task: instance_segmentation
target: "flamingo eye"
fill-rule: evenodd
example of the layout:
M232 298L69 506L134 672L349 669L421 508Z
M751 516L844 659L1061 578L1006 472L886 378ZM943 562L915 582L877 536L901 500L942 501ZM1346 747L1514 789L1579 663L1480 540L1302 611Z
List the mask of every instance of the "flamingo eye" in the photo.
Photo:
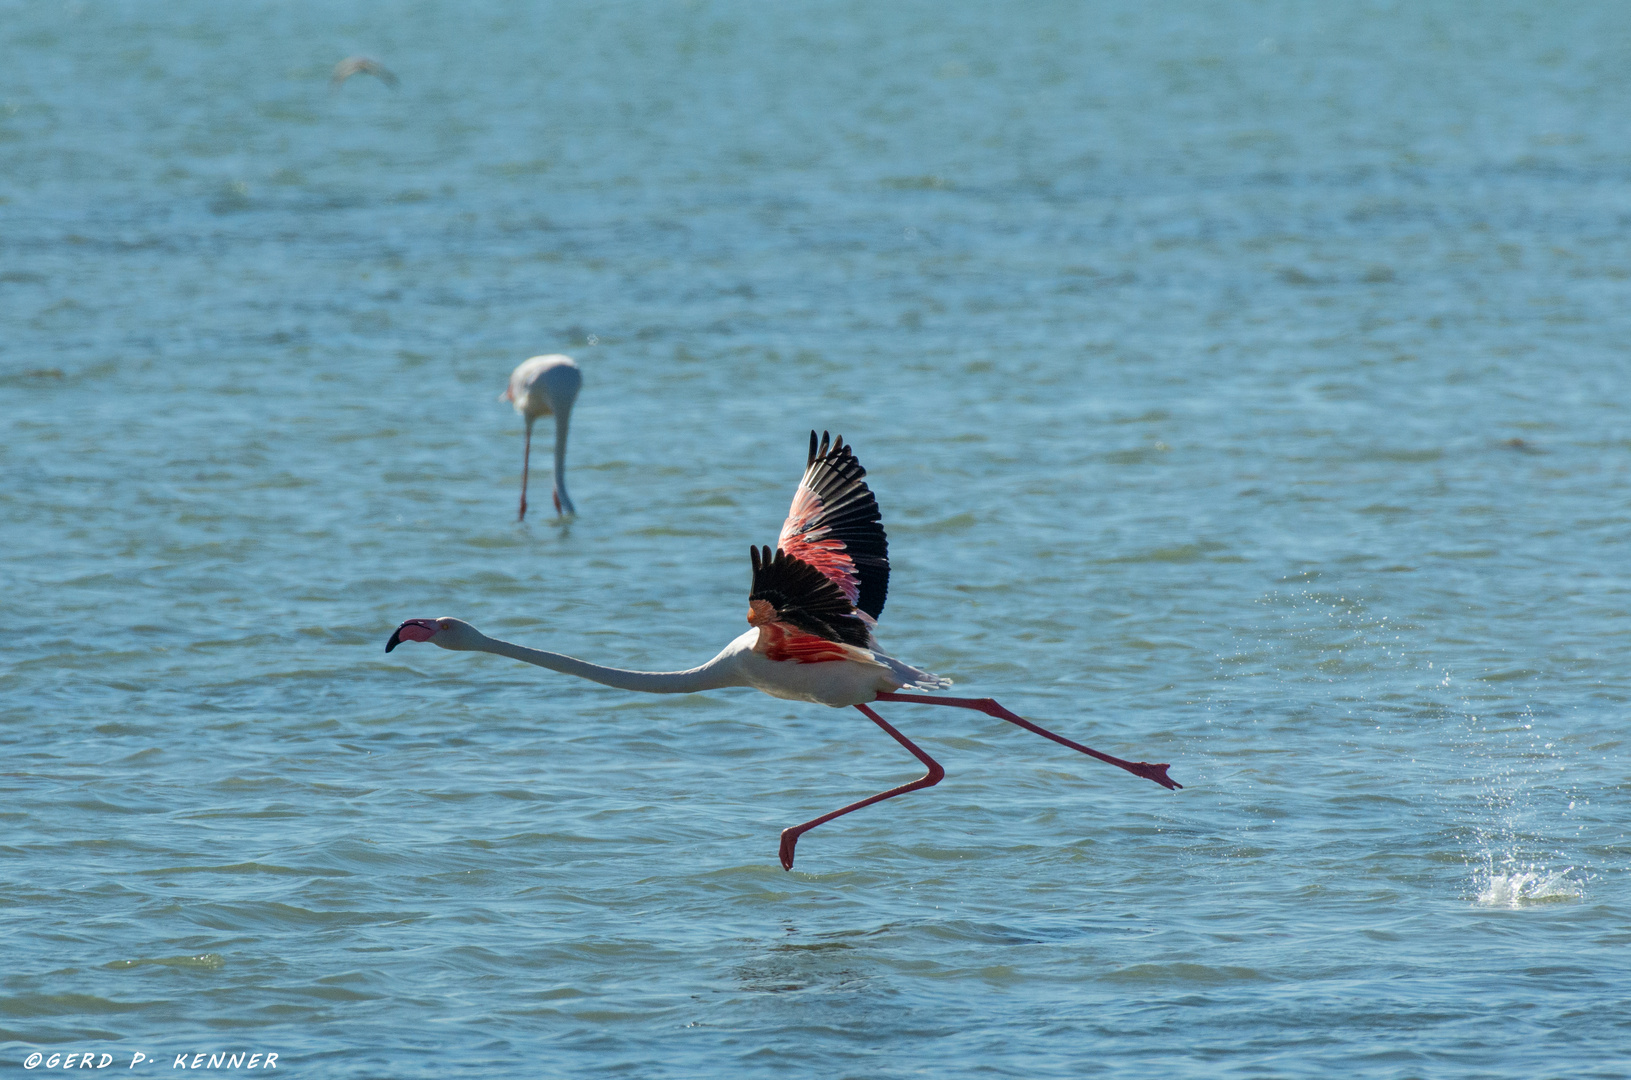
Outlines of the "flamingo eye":
M442 620L437 623L439 631L449 629L451 624L446 620Z

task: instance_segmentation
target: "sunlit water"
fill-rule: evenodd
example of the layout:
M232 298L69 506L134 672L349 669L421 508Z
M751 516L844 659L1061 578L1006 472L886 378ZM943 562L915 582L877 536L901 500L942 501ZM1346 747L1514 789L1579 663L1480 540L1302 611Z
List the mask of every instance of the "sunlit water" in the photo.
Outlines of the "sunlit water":
M1626 891L1631 399L1631 9L1619 4L378 4L0 4L0 570L8 645L0 672L0 1069L66 1051L153 1056L259 1050L289 1076L1627 1076L1631 917ZM907 704L885 711L948 768L945 783L812 831L790 875L775 863L779 829L917 775L916 765L860 716L738 692L639 698L491 657L381 646L401 618L456 613L494 634L630 667L688 667L745 628L748 544L773 542L813 426L843 432L872 472L897 568L880 633L893 652L1107 752L1172 763L1172 794L979 714ZM547 350L572 352L585 370L570 456L577 521L514 523L521 425L497 396L516 361ZM370 53L401 77L327 87L336 59Z

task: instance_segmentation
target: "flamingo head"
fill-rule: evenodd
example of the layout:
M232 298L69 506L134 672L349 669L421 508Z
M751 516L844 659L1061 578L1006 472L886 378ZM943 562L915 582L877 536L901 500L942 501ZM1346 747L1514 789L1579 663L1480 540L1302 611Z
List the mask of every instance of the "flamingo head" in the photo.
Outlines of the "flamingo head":
M431 642L445 649L457 651L470 651L476 649L483 636L473 626L461 620L453 618L408 619L393 632L384 649L388 653L404 642Z

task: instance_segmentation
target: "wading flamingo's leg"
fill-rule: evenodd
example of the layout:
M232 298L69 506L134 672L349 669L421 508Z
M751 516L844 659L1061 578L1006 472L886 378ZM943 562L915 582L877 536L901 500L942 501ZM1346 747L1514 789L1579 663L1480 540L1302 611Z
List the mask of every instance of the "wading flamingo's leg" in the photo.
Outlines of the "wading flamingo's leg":
M527 505L526 497L530 464L530 442L532 426L530 420L526 426L524 454L523 481L522 485L518 518L518 522L524 521Z
M966 699L895 693L878 693L877 700L900 701L959 707L975 710L1006 721L1068 747L1157 783L1172 791L1183 787L1167 775L1168 764L1153 764L1142 762L1131 762L1102 753L1051 732L1007 710L992 699Z
M794 850L801 834L833 819L898 795L935 785L945 776L944 770L938 763L866 705L858 704L854 706L880 727L924 764L928 770L924 777L846 806L802 824L784 830L781 835L779 856L784 870L791 870L794 862Z

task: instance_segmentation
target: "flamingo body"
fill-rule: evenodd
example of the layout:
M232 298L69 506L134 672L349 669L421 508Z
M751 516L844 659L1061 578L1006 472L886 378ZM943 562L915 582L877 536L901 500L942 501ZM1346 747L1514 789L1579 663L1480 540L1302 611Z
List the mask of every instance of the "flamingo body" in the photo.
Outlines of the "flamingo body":
M939 783L945 770L868 706L879 700L949 705L984 712L1172 789L1181 787L1167 776L1167 765L1125 761L1068 740L1012 713L990 699L936 698L897 692L903 689L934 691L947 689L952 682L882 653L873 630L886 600L889 570L886 540L875 498L864 482L865 471L841 439L817 438L812 431L807 468L774 552L769 547L752 549L748 620L751 627L706 663L684 671L648 672L612 668L487 637L470 624L454 618L406 620L385 645L388 653L405 641L427 641L449 650L489 652L622 689L654 693L686 693L747 686L777 698L858 709L928 767L924 777L783 831L779 856L784 869L791 869L798 837L821 824L877 802ZM538 376L560 367L559 363L538 368ZM564 359L543 356L527 363Z

